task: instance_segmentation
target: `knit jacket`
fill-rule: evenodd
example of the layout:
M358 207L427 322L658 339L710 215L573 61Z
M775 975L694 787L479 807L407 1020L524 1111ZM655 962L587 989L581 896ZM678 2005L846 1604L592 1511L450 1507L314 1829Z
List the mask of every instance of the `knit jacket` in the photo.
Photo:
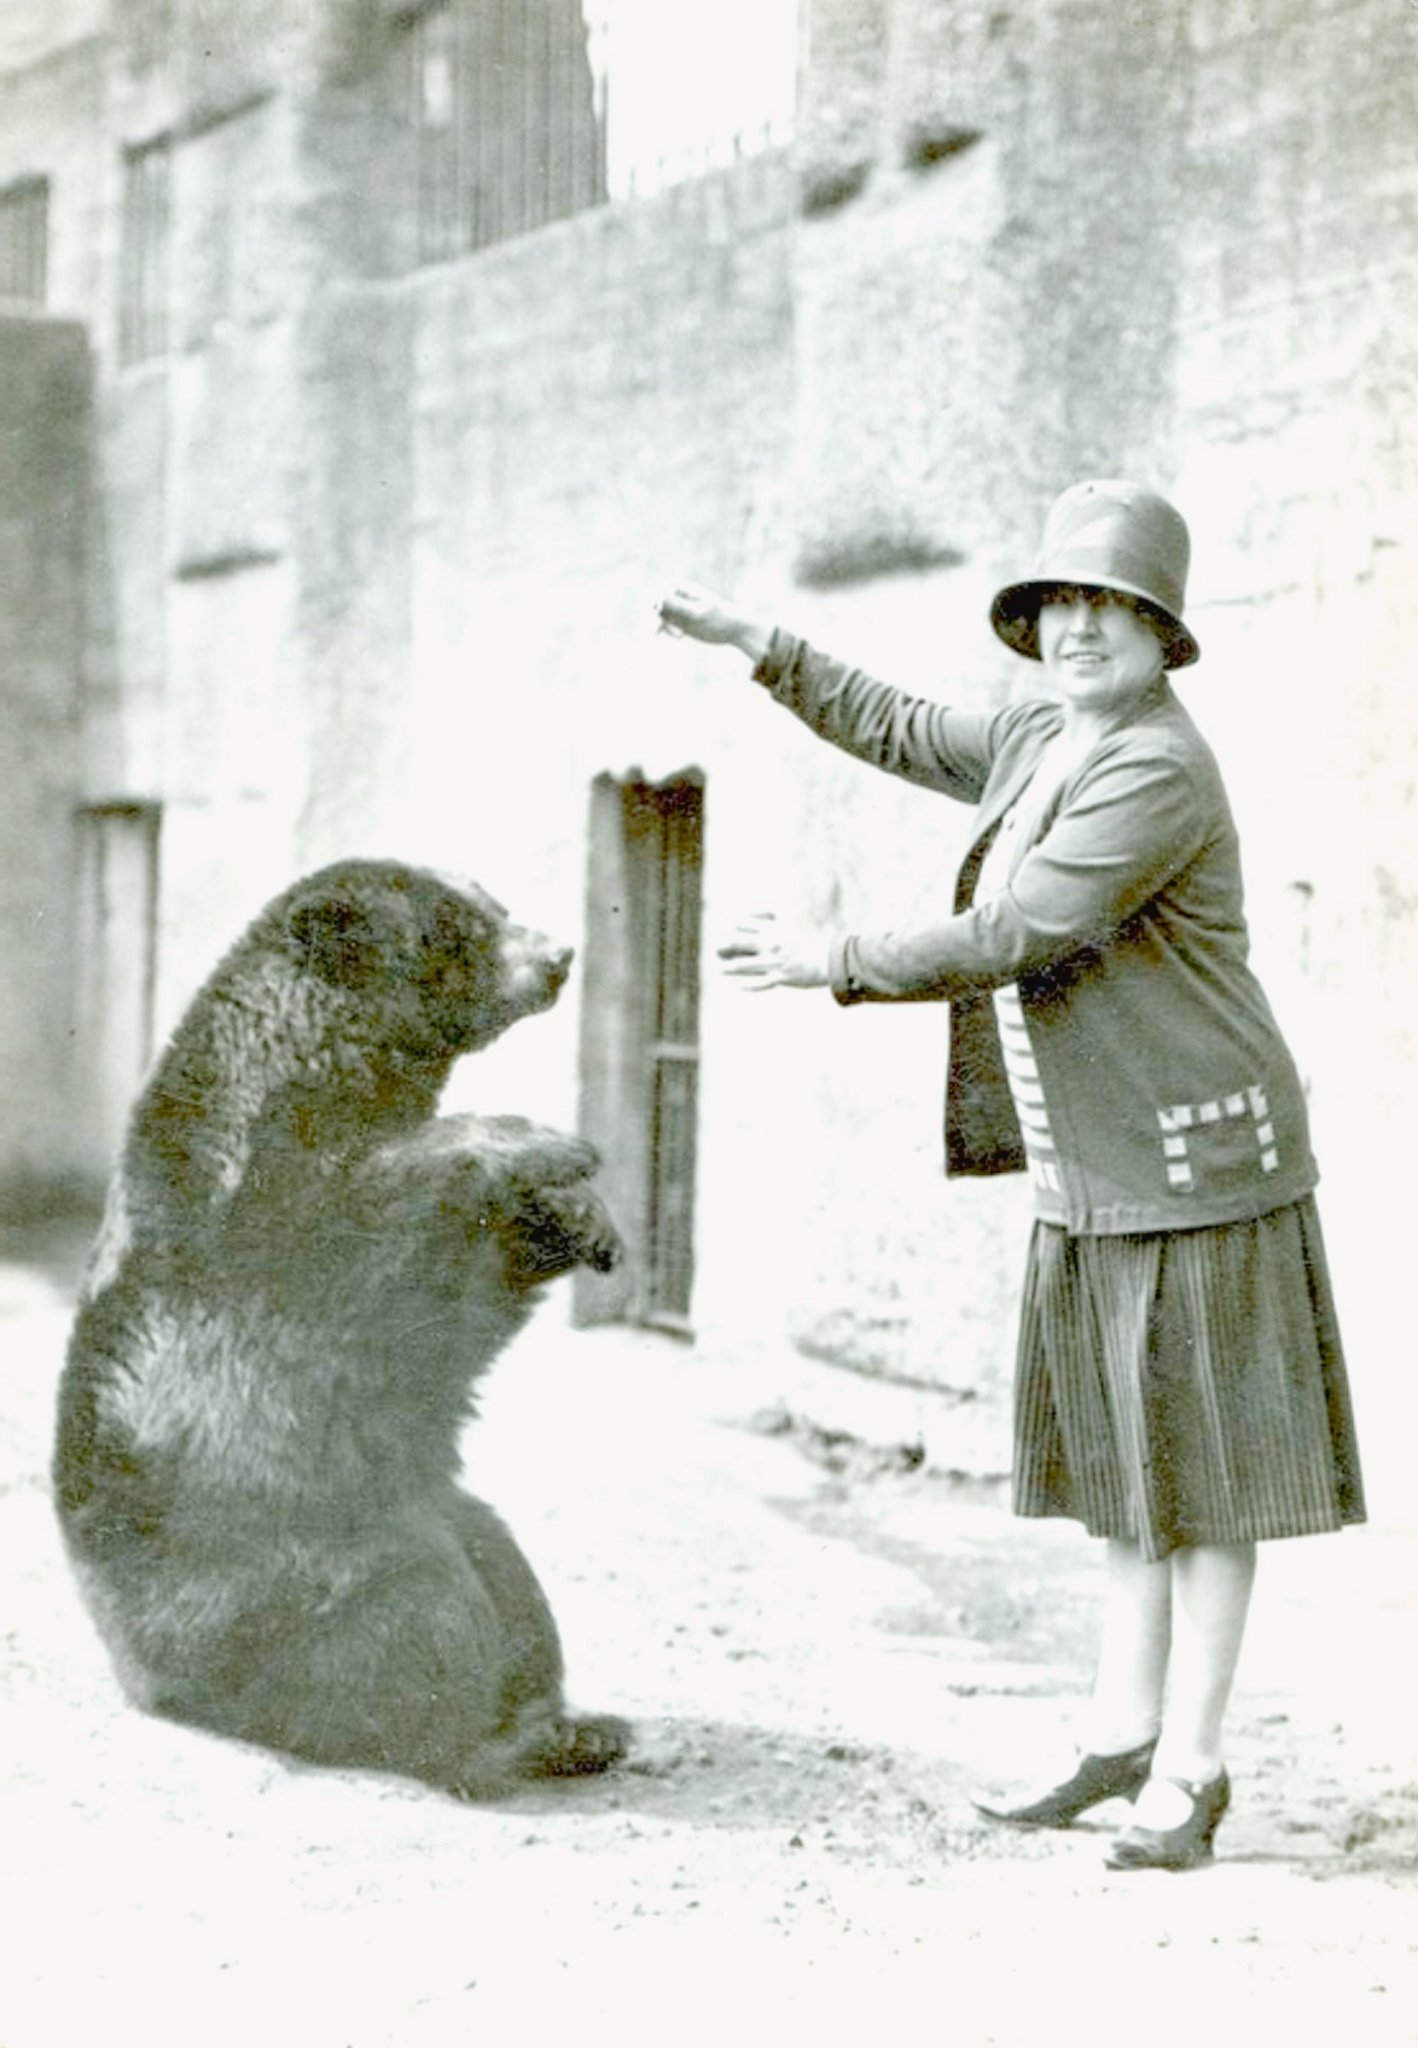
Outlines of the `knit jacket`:
M1035 1191L1038 1214L1078 1235L1194 1228L1258 1216L1307 1194L1317 1181L1300 1078L1249 963L1237 835L1214 755L1165 680L1065 773L1058 790L1017 836L1003 888L976 904L980 863L1064 718L1057 703L1031 700L990 713L959 712L884 684L777 631L755 677L818 735L871 765L978 807L977 830L956 882L950 911L925 929L853 934L833 941L829 981L839 1003L943 999L952 1006L945 1128L947 1174L994 1174L1033 1165L1007 1078L993 991L1014 988L1042 1098L1055 1165Z

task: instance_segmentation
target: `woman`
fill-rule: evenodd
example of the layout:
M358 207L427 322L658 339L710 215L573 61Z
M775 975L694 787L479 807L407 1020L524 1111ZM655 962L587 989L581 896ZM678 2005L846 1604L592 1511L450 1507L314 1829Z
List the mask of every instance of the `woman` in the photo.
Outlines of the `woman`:
M1065 1826L1108 1797L1134 1800L1133 1822L1108 1853L1111 1867L1188 1869L1206 1861L1230 1796L1221 1731L1246 1624L1258 1540L1331 1530L1365 1519L1351 1408L1312 1191L1316 1180L1301 1083L1248 962L1237 839L1215 760L1166 678L1200 655L1182 616L1190 544L1182 518L1163 498L1124 481L1089 481L1067 490L1051 510L1037 567L994 597L992 627L1019 656L1040 663L1053 693L988 714L958 713L879 683L709 594L681 588L660 606L666 629L741 649L755 664L755 678L820 736L876 766L978 806L978 827L948 914L927 929L847 934L824 945L753 918L725 951L730 970L756 989L829 987L839 1003L946 999L952 1009L946 1140L949 1173L1030 1172L1036 1203L1017 1359L1014 1503L1019 1514L1074 1516L1107 1545L1102 1643L1081 1753L1070 1773L1034 1797L981 1810L1019 1826Z

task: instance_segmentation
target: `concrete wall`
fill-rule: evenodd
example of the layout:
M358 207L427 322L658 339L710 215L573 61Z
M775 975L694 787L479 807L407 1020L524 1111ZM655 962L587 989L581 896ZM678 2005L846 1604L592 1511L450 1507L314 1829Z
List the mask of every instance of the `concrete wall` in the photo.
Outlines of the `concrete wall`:
M5 712L0 722L0 790L3 794L5 857L0 862L0 923L5 935L5 972L0 978L0 1102L4 1108L4 1139L0 1154L0 1201L13 1208L50 1183L65 1184L75 1172L81 1138L71 1118L75 887L74 794L78 783L91 364L81 328L42 320L0 319L0 678Z
M392 11L372 1L268 6L253 26L187 0L159 38L152 9L122 8L109 41L69 37L38 66L0 78L0 176L52 171L57 291L96 347L101 525L90 583L85 786L165 804L159 1014L169 1019L221 943L288 872L351 848L394 851L476 872L521 914L574 937L582 926L588 794L597 774L706 772L707 937L763 904L828 925L936 915L969 821L833 757L753 692L737 657L656 639L652 601L673 577L727 584L821 642L911 686L986 705L1035 680L984 627L990 591L1028 555L1049 498L1080 473L1138 473L1173 491L1194 525L1193 617L1206 657L1184 688L1225 759L1246 839L1258 957L1310 1077L1336 1257L1358 1348L1378 1358L1392 1329L1402 1207L1385 1137L1414 1123L1414 711L1406 654L1415 629L1418 21L1394 0L1044 0L1026 9L962 0L809 0L798 143L647 200L588 213L456 263L411 270L406 145L382 82ZM709 972L704 996L697 1320L707 1344L783 1343L979 1397L960 1411L963 1462L998 1460L1028 1195L1018 1182L945 1189L938 1168L945 1016L928 1006L842 1013L817 996L754 1000ZM120 144L174 134L174 348L153 364L114 360ZM455 1099L575 1116L579 1013L569 999L455 1079Z

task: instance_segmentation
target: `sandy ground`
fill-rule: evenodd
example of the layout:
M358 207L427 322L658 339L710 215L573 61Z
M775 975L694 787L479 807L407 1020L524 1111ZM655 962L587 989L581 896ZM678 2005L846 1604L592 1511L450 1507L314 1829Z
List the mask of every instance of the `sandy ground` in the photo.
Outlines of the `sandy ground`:
M1026 1525L893 1453L888 1427L877 1446L829 1445L812 1431L814 1391L799 1361L732 1361L627 1333L574 1335L550 1308L500 1364L467 1450L472 1483L506 1513L547 1584L563 1627L574 1699L634 1718L637 1754L619 1773L472 1808L387 1776L316 1772L138 1716L123 1704L68 1580L45 1487L50 1419L68 1315L66 1260L0 1266L5 1365L0 1417L6 1784L0 1862L0 2048L222 2048L421 2048L459 2043L831 2043L905 2031L976 2048L1136 2042L1418 2043L1418 1717L1400 1675L1411 1668L1413 1532L1381 1527L1268 1550L1234 1721L1235 1804L1211 1870L1183 1877L1108 1873L1109 1813L1064 1835L1022 1836L987 1828L967 1800L980 1782L1007 1783L1066 1742L1085 1680L1098 1583L1092 1547L1067 1525Z

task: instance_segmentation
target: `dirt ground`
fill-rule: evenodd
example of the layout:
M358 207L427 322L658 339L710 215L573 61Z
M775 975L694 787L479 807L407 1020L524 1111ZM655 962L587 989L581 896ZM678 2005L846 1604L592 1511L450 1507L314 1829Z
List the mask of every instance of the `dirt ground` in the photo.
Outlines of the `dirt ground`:
M1418 1723L1411 1694L1414 1532L1385 1526L1267 1550L1230 1747L1236 1799L1211 1870L1183 1877L1107 1872L1108 1811L1067 1834L1015 1835L980 1822L967 1797L978 1783L1009 1783L1067 1744L1087 1670L1098 1583L1093 1549L1068 1525L1027 1525L917 1463L891 1438L833 1441L801 1360L730 1360L628 1333L572 1334L551 1307L500 1364L467 1450L471 1484L503 1509L541 1573L560 1615L574 1699L633 1717L638 1749L619 1773L470 1808L388 1776L313 1771L141 1717L125 1707L69 1583L44 1479L72 1270L64 1247L0 1267L0 1495L7 1770L0 1862L0 2048L225 2048L444 2048L444 2044L811 2042L928 2036L975 2048L1136 2042L1418 2043Z

